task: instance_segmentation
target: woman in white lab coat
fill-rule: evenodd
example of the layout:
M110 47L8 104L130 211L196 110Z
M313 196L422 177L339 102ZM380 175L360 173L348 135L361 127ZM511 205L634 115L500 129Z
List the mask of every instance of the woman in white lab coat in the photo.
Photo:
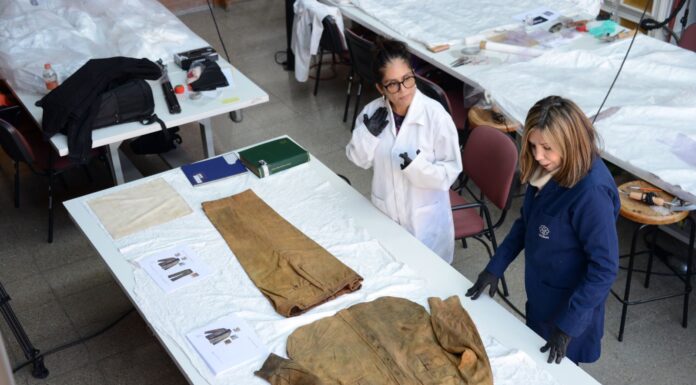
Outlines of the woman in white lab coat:
M360 114L351 140L346 149L347 157L358 166L366 169L373 167L371 199L376 207L402 226L448 263L452 262L454 251L454 230L448 190L461 172L461 159L456 129L451 117L440 104L417 90L415 76L410 64L410 55L403 43L391 40L377 41L378 48L373 61L374 79L380 79L375 88L384 96L369 103Z

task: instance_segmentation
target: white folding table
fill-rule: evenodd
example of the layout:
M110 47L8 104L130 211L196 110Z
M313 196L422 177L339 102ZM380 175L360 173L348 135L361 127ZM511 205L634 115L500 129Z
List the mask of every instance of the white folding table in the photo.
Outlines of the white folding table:
M559 365L546 363L547 354L540 353L539 349L545 341L490 297L484 296L474 302L463 296L472 283L406 231L375 208L370 201L312 156L309 163L287 171L292 183L303 183L303 175L320 179L322 185L327 182L332 202L314 202L321 207L312 207L322 213L340 212L346 221L364 230L397 261L410 267L420 279L428 296L448 297L457 294L477 326L481 335L491 336L508 348L521 350L530 356L537 366L549 372L559 384L598 384L592 377L567 359ZM124 254L133 253L132 247L117 244L104 229L97 218L85 204L90 200L121 189L139 185L158 177L169 179L172 186L180 186L177 190L188 202L198 202L221 197L244 188L235 177L215 182L206 191L179 181L184 177L180 169L173 169L157 175L64 202L69 214L105 262L115 279L153 330L158 326L151 323L158 319L152 318L153 310L138 306L138 300L142 301L142 292L136 292L137 268L132 259L128 260ZM192 362L192 357L170 335L155 332L158 338L191 384L209 384ZM278 199L289 199L285 190L266 184L265 195L271 201ZM340 221L326 214L321 217L328 223L318 231L337 231ZM322 308L342 301L346 295L322 305L301 316L315 319ZM235 380L234 384L246 383L263 384L249 372L239 373L246 380ZM248 303L250 299L247 293L228 293L234 303ZM168 236L156 227L148 230L147 236L163 247L157 235ZM246 180L257 188L263 183L273 183L270 178L281 177L283 173L260 180L254 178ZM364 295L369 282L385 273L378 271L375 276L365 276L363 288L354 293ZM205 250L212 247L212 238L201 240L187 239ZM208 221L198 204L193 207L195 217L187 220ZM152 252L151 245L143 245L144 238L131 241L145 252ZM268 314L261 315L264 321L280 318L268 306ZM296 187L293 197L306 197L313 193L308 189L305 194ZM230 279L246 281L245 273L241 271L233 274ZM289 320L279 319L277 329L290 328ZM293 222L296 227L311 226L318 224ZM153 306L161 303L158 298L153 298ZM202 296L194 293L201 302L207 302ZM189 316L201 319L200 312ZM219 255L217 248L211 254ZM179 334L184 335L187 331L182 329Z
M232 71L233 85L224 89L216 98L202 98L194 101L186 96L177 96L182 112L177 114L169 113L159 81L148 81L152 89L155 105L155 112L159 118L163 120L167 127L172 127L198 121L202 123L201 135L205 157L214 156L212 117L225 114L262 103L267 102L269 95L238 70L221 58L219 63L223 69L228 68ZM144 125L138 122L131 122L97 129L92 132L93 148L107 146L113 176L117 185L125 182L119 154L119 147L123 141L157 131L161 129L158 123ZM15 94L40 127L43 110L35 104L43 95L29 93L20 91ZM186 72L172 63L168 63L168 69L169 77L172 85L185 84ZM68 143L66 135L58 133L51 138L50 142L60 156L68 155Z

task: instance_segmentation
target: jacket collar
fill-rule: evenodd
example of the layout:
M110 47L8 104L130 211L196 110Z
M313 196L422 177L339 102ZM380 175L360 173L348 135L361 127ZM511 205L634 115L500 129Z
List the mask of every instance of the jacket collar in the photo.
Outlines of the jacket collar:
M539 190L542 190L546 184L550 181L553 175L555 174L556 170L552 172L547 171L542 167L538 165L534 171L531 178L529 182L530 185L535 187Z
M412 123L422 125L426 125L426 117L424 105L425 102L424 98L426 97L417 89L406 116L404 123Z
M426 115L424 105L424 99L425 97L417 88L414 97L408 110L405 118L402 124L402 130L405 125L411 124L426 125L427 116ZM393 111L389 102L386 98L384 102L389 112L390 118L389 118L391 130L394 135L396 135L396 129L393 120Z

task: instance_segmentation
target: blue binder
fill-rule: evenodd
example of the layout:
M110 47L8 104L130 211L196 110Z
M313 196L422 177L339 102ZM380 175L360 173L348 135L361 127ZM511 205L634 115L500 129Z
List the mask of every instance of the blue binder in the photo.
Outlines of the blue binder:
M238 158L233 164L228 163L224 156L219 156L217 157L208 159L198 162L181 166L182 171L193 186L194 186L222 179L246 172L247 170Z

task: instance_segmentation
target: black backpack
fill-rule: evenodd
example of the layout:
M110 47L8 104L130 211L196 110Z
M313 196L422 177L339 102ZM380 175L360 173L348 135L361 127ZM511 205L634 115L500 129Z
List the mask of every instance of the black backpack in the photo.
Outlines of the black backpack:
M110 58L91 59L35 104L43 108L42 121L42 130L46 139L60 132L66 135L70 160L82 163L88 161L92 146L92 131L94 127L94 118L98 111L101 94L126 83L128 79L142 79L157 80L162 76L162 70L158 65L147 59L138 59L123 57L114 57Z
M157 120L163 130L141 136L130 143L132 151L136 154L160 154L176 148L176 144L183 143L181 138L177 133L180 128L174 127L167 129L163 121L154 114L154 102L151 88L144 79L130 79L120 84L112 87L99 95L99 105L93 124L93 128L97 128L135 121L139 121L143 124L151 124Z

